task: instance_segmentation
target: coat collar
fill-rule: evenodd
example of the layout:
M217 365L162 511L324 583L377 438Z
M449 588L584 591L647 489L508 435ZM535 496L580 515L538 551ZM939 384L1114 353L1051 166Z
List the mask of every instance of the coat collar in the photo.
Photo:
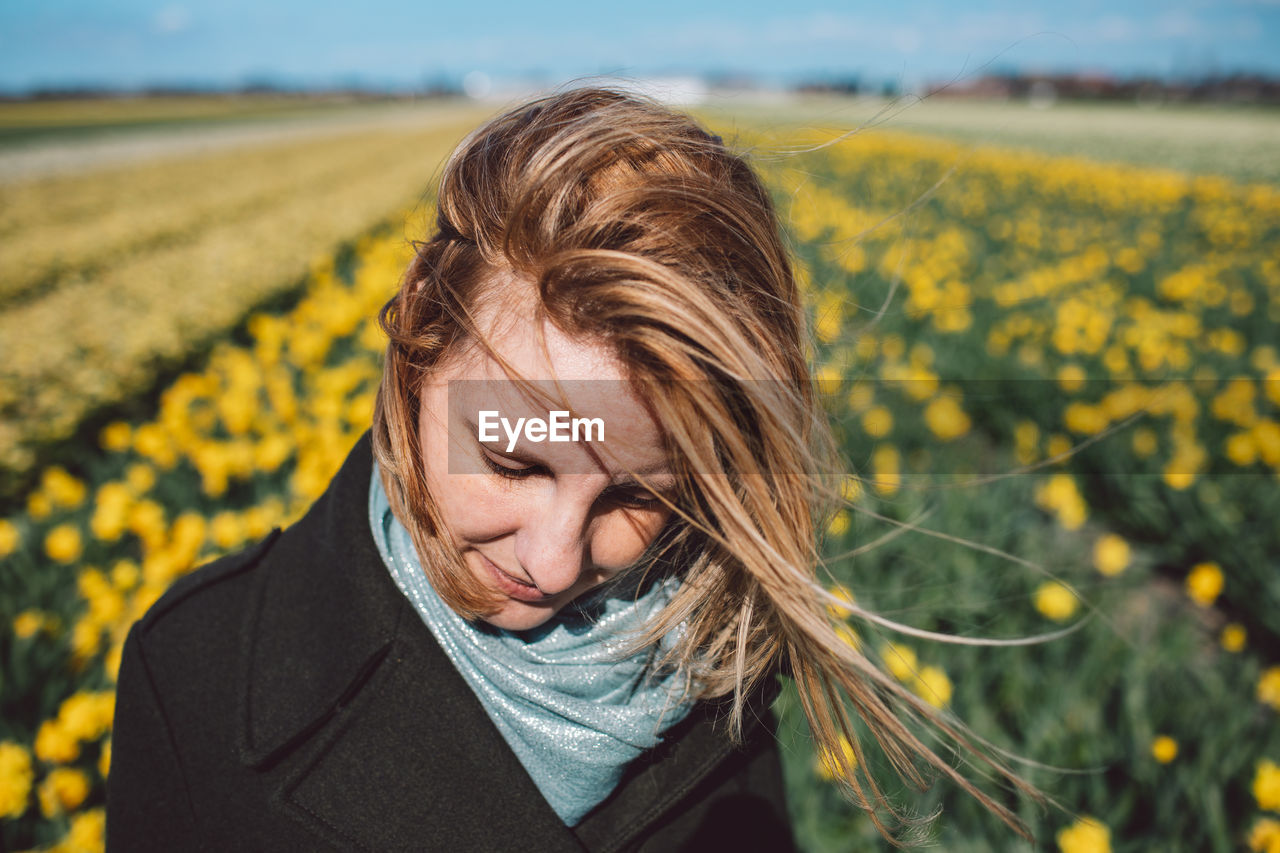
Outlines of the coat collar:
M700 703L660 746L631 767L617 790L572 830L563 825L384 566L369 531L366 506L372 465L370 432L364 433L325 492L303 519L276 537L263 558L253 602L245 614L243 679L240 688L243 763L280 780L274 803L340 846L379 849L445 848L501 850L527 846L531 838L544 850L617 849L642 833L733 750L717 726L715 706Z

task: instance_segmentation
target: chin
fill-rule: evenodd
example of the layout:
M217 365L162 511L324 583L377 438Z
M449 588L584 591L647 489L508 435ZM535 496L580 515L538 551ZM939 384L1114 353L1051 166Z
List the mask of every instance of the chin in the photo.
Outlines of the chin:
M536 606L510 600L496 612L483 617L483 621L496 628L508 631L525 631L541 626L557 614L561 607L548 605Z

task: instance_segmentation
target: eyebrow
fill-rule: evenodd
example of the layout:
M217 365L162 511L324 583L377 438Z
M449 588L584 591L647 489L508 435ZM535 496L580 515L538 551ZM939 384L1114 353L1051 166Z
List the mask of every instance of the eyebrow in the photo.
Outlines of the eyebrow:
M509 460L525 464L549 467L544 459L535 454L531 455L519 452L509 453L502 450L489 447L478 440L478 424L468 416L464 416L463 420L474 443L482 449ZM664 464L660 466L649 466L639 469L634 473L656 479L666 476L671 478L672 482L668 484L654 484L653 488L660 491L674 486L675 475ZM647 487L631 474L620 472L611 482L609 488Z

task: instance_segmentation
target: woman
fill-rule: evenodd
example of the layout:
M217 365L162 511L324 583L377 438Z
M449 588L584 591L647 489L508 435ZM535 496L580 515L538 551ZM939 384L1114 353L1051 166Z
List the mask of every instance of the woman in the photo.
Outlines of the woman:
M1014 822L918 740L905 723L923 718L961 744L961 734L839 636L829 610L839 603L818 584L816 531L829 510L836 467L829 433L809 378L801 302L770 199L749 165L689 119L631 95L581 88L530 103L493 120L464 141L444 168L436 233L420 245L400 289L380 316L390 340L372 428L304 519L246 552L219 561L183 579L133 628L121 664L109 795L108 845L117 849L679 849L701 843L781 850L791 845L769 708L780 671L792 675L815 735L850 797L873 813L897 816L868 776L846 702L908 777L917 758L950 776Z

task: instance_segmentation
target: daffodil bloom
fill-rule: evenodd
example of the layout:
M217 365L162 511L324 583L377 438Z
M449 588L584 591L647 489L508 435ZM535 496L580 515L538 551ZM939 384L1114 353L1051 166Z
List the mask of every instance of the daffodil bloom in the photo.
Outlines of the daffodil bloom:
M1224 574L1216 562L1204 562L1193 567L1186 580L1187 593L1196 604L1202 607L1210 607L1220 594L1224 585Z
M1095 543L1093 551L1093 560L1095 568L1104 575L1113 576L1123 572L1128 566L1130 562L1130 549L1128 543L1122 538L1115 534L1108 533L1100 537Z
M1062 853L1110 853L1110 830L1095 818L1086 816L1057 834L1057 841Z
M34 772L30 752L21 744L11 741L2 741L0 745L0 818L18 818L27 810L29 796L34 777Z
M1037 610L1047 618L1056 621L1064 621L1070 618L1076 612L1079 603L1075 594L1063 584L1054 581L1050 581L1042 584L1036 591L1034 597L1034 603Z
M1159 735L1152 741L1151 750L1152 755L1160 764L1167 764L1173 761L1176 757L1178 753L1178 744L1173 738L1166 735Z
M1219 639L1221 647L1227 652L1238 653L1244 649L1247 636L1245 626L1232 622L1223 627Z
M1263 759L1258 765L1252 785L1253 794L1260 809L1275 811L1280 811L1280 765L1269 759Z
M1259 679L1257 687L1257 698L1262 702L1269 705L1273 708L1280 710L1280 666L1272 666L1263 672Z

